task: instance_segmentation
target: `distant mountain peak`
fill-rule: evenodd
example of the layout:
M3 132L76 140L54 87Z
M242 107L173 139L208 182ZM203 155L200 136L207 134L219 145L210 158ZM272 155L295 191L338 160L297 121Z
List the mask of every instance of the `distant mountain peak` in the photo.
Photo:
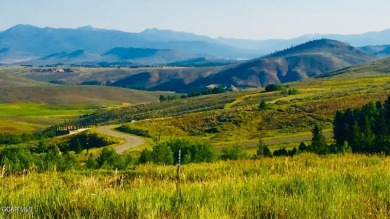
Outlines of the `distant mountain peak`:
M85 25L87 26L83 26L76 29L79 30L94 30L97 28L94 28L94 27L90 25Z
M291 55L293 54L306 52L308 51L321 50L324 52L330 52L327 50L338 50L342 51L347 50L360 50L358 49L353 47L346 43L331 39L321 38L322 39L317 39L309 41L305 43L297 45L291 45L291 47L280 51L277 51L268 55L267 55L263 57L275 57L287 55Z
M37 29L38 27L32 25L26 24L18 24L6 30L8 32L18 31L25 30L29 29L29 30L33 29Z

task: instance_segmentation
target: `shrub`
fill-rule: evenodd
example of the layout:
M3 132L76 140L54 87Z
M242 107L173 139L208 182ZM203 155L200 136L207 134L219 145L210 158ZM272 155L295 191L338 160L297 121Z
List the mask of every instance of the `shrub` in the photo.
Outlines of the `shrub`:
M127 133L140 136L145 137L151 137L151 136L147 130L144 130L135 128L128 126L123 125L117 128L116 129L116 130Z
M183 139L172 139L168 141L159 144L170 148L173 154L174 164L178 163L178 158L179 150L181 150L182 164L194 163L207 162L212 162L217 159L217 155L215 149L210 144L200 143Z
M11 170L14 171L19 172L29 168L34 162L37 163L36 155L35 155L28 150L24 149L14 148L8 148L1 151L0 156L1 165L6 165L6 168Z
M141 154L138 160L138 163L143 164L150 162L152 162L152 151L149 150L145 148L146 149L142 150Z
M257 151L256 156L257 156L260 157L258 156L270 157L272 156L271 151L269 149L262 140L260 140L257 146Z
M282 85L278 84L270 84L266 86L265 89L266 92L279 91L282 89Z
M100 155L97 159L98 164L100 168L111 169L125 169L125 168L127 165L126 160L123 158L118 154L117 154L115 150L111 148L105 147L102 151Z
M277 150L276 149L273 153L273 156L285 156L289 155L289 153L285 148L281 148Z
M268 107L266 102L264 101L266 100L261 100L260 104L259 105L259 110L266 110L267 108Z
M154 163L159 164L165 164L170 165L174 163L173 153L170 147L165 144L159 144L154 147L152 154L152 159Z
M85 166L88 169L97 169L99 166L98 162L92 157L92 155L91 153L87 160Z
M91 132L83 132L72 137L68 142L68 147L62 144L61 151L64 152L68 150L73 151L77 153L81 153L82 150L86 149L104 147L118 142L116 139L103 135Z
M248 154L246 153L245 148L239 145L233 145L233 146L229 148L225 148L222 150L221 159L226 160L237 160L244 159L248 158Z

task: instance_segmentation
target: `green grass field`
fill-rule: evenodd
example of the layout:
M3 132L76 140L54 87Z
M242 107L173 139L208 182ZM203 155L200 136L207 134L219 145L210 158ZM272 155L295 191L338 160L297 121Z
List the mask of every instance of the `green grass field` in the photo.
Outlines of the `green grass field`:
M12 176L2 179L0 190L0 206L10 206L25 207L32 210L26 213L16 212L0 212L1 217L14 218L212 218L390 218L390 169L388 165L390 158L378 156L350 155L337 156L333 155L322 157L310 154L303 154L292 158L266 158L258 160L251 160L185 165L181 167L180 184L176 179L176 166L141 165L132 170L121 172L109 171L32 173L26 176Z
M81 115L90 113L100 108L100 106L94 105L56 105L25 103L15 103L13 104L0 104L0 132L3 133L5 132L14 133L31 132L46 128L52 125L59 124L65 121L76 118Z
M26 213L0 211L0 218L192 218L390 218L390 212L390 157L376 155L342 154L321 156L305 153L292 157L278 157L182 165L179 183L176 176L176 167L168 165L138 165L133 162L124 172L104 169L94 170L80 169L57 173L55 166L46 172L37 172L37 166L29 165L29 174L25 175L17 172L0 179L0 207L25 207L32 210ZM67 120L69 123L95 125L136 120L125 125L148 132L151 136L143 147L131 150L132 155L139 155L141 149L153 146L156 142L178 137L201 142L207 142L220 149L236 144L244 145L250 154L255 154L257 142L261 139L273 150L283 147L288 148L297 147L301 141L310 143L312 129L315 124L321 124L328 143L332 142L332 121L336 110L360 107L370 101L382 101L390 95L390 79L387 62L353 67L342 74L335 72L336 76L310 79L288 84L289 88L296 88L300 93L293 95L286 95L279 92L266 92L262 89L252 89L235 92L131 106L102 111L92 116L68 121L82 114L92 112L98 104L0 104L0 131L28 132ZM83 165L88 156L84 151L75 158ZM268 106L266 110L259 110L260 100L265 100ZM93 156L98 156L100 149L91 149ZM53 139L59 143L67 137Z

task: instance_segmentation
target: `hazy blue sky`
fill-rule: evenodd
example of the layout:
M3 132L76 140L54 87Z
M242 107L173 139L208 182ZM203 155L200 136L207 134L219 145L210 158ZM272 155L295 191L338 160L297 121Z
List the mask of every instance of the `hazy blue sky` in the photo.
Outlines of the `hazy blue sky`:
M284 38L290 38L305 34L320 33L337 33L344 34L377 31L390 28L390 0L384 0L246 0L0 0L0 30L4 30L17 24L30 24L42 27L78 27L88 25L100 28L116 29L131 32L140 32L147 28L169 29L179 31L191 32L214 37L229 37L253 39Z

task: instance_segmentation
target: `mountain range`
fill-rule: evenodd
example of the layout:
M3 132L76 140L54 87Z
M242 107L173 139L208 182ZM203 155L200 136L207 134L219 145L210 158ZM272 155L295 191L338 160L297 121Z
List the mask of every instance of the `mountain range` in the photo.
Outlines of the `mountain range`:
M80 64L93 65L101 63L109 63L129 65L148 65L176 63L202 59L215 63L219 60L234 59L250 59L258 57L315 39L325 38L338 40L356 47L364 47L366 52L379 54L385 56L389 54L389 48L381 45L390 45L390 29L378 32L371 32L363 34L347 35L322 35L318 34L301 36L297 38L286 40L279 39L263 40L248 40L219 38L215 39L205 36L182 32L177 32L169 30L149 29L139 33L131 33L114 30L99 29L87 26L74 29L56 28L41 28L29 25L17 25L0 33L0 64L30 64L34 65L67 64ZM375 48L366 46L376 46Z
M259 55L259 52L237 48L227 45L218 43L206 37L198 36L194 34L173 32L174 31L161 31L154 29L147 30L140 33L129 33L120 31L112 30L97 29L89 26L73 29L40 28L29 25L17 25L0 33L0 63L7 64L53 64L57 63L70 64L92 64L102 62L112 62L142 64L157 64L171 62L181 61L198 57L217 58L230 59L239 57L248 58ZM133 57L122 56L126 49L133 54ZM149 53L144 52L149 48ZM151 48L155 52L150 52ZM141 58L139 54L143 54Z
M242 88L255 87L263 87L272 83L283 83L295 81L310 77L314 77L329 72L376 59L374 55L367 53L360 49L335 40L322 39L315 40L262 57L225 66L212 69L201 69L197 68L162 70L157 69L136 74L120 80L111 85L115 86L142 89L157 90L173 90L181 92L187 92L193 90L201 90L208 86L213 85Z

